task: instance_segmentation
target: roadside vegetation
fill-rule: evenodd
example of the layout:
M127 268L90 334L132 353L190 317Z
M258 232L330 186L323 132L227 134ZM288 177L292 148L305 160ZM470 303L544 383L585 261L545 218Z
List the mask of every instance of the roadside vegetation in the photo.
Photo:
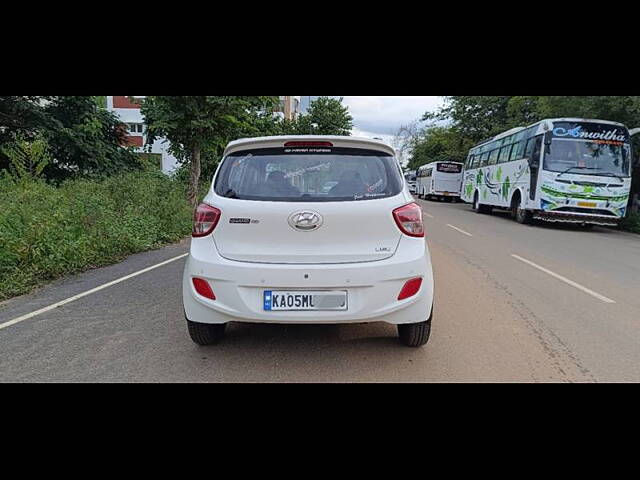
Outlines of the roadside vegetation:
M640 234L640 213L630 213L622 220L619 226L620 229L634 233Z
M102 180L77 179L65 181L59 186L52 185L41 179L26 181L16 180L5 174L0 180L0 259L0 301L27 292L33 287L63 275L117 262L130 254L150 249L180 240L189 234L191 226L191 208L185 197L185 185L156 171L142 171L119 174Z
M65 275L117 262L130 254L155 248L184 239L190 233L193 208L206 192L225 145L234 138L302 132L324 134L349 135L352 127L351 118L339 100L320 98L313 102L308 113L293 121L285 121L272 114L278 97L147 97L142 107L149 130L148 144L157 136L169 137L173 154L182 162L175 175L168 176L159 171L157 164L124 145L126 130L117 117L105 109L107 97L33 96L1 96L0 101L0 269L0 301L28 292L34 287ZM198 181L205 174L206 182Z

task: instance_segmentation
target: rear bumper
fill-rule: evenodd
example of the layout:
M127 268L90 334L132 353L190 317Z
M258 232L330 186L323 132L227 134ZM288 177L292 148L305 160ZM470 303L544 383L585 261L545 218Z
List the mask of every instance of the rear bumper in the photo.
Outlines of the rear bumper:
M607 226L616 226L620 220L617 216L598 215L583 213L542 211L534 211L533 216L536 219L551 222L575 223L580 224L586 223Z
M426 320L431 312L433 300L433 278L429 252L422 239L403 237L394 257L380 261L344 264L303 265L299 264L263 264L233 261L222 258L215 248L202 249L203 242L192 242L192 249L185 266L183 278L183 300L186 317L192 321L203 323L249 322L327 324L378 321L394 324L414 323ZM348 291L348 311L263 311L263 291L276 289L287 290L339 289ZM419 293L410 298L398 302L397 297L405 282L413 277L424 277ZM190 279L195 276L207 279L213 289L217 300L210 300L197 294Z

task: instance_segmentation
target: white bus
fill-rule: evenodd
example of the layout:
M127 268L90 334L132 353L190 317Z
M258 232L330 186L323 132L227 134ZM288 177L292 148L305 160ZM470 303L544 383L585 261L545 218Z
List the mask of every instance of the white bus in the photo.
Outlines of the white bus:
M544 119L528 127L519 127L503 133L472 148L465 163L462 199L472 204L477 213L490 213L494 207L510 210L514 219L520 223L530 223L534 219L578 223L584 225L616 225L625 214L631 183L631 152L629 131L623 124L601 120L570 118Z
M417 193L418 197L428 199L438 198L448 201L456 201L460 196L463 177L463 163L458 162L438 161L422 165L417 172Z

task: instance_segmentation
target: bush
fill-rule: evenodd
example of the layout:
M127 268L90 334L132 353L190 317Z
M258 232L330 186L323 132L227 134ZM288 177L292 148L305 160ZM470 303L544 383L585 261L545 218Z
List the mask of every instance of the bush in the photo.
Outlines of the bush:
M619 225L620 229L628 231L635 233L640 233L640 214L636 213L629 213L626 217L622 219Z
M184 184L155 171L124 173L101 181L89 180L77 180L67 181L57 188L40 180L30 181L16 181L6 175L0 179L0 294L0 300L27 292L36 285L66 274L116 262L130 254L154 248L164 244L178 241L188 235L191 227L191 209L186 200Z

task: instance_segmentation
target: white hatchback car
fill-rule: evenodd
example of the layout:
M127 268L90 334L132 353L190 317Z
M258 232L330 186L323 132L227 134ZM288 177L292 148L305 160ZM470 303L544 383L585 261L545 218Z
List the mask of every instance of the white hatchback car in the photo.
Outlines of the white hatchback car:
M222 337L228 322L255 322L311 324L362 323L380 321L398 325L400 341L409 346L425 345L430 335L433 300L433 277L430 256L426 243L421 208L413 201L392 148L381 141L347 136L274 136L236 140L227 146L208 193L195 212L191 246L183 277L183 298L185 315L192 340L201 345L213 344Z

